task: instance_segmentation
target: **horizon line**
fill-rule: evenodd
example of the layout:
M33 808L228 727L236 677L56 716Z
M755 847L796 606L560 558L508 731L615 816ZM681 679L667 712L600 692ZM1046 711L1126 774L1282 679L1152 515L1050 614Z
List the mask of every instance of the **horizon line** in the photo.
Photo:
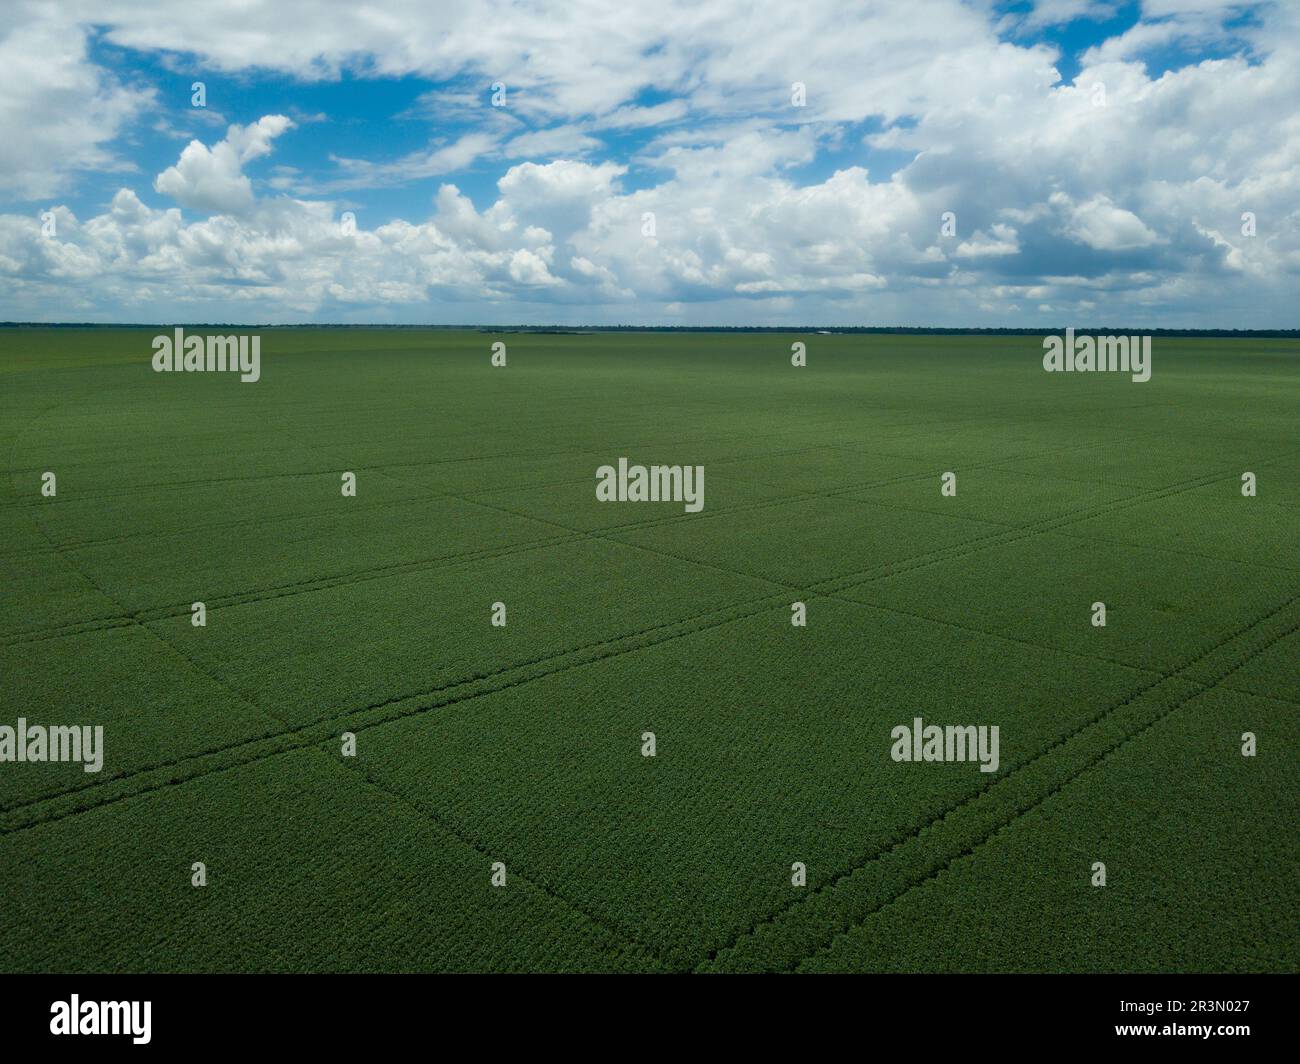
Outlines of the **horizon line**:
M1076 334L1093 333L1106 335L1223 336L1300 339L1300 329L1256 329L1177 327L1117 327L1112 325L1031 327L1017 326L855 326L810 324L794 325L619 325L510 324L356 323L307 322L303 323L165 322L0 321L0 329L49 329L72 328L99 329L222 329L245 330L317 329L432 330L444 331L578 333L615 332L699 332L867 334L960 335L1046 335L1073 330Z

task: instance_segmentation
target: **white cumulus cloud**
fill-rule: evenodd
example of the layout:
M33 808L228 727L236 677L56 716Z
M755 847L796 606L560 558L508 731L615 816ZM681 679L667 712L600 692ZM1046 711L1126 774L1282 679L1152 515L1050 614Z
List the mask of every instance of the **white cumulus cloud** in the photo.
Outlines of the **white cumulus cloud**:
M184 207L200 211L222 213L239 213L251 208L254 198L251 182L242 169L245 163L270 153L272 140L294 125L290 119L281 115L268 115L249 126L230 125L226 138L209 148L195 139L184 149L177 163L159 174L154 182L154 188Z

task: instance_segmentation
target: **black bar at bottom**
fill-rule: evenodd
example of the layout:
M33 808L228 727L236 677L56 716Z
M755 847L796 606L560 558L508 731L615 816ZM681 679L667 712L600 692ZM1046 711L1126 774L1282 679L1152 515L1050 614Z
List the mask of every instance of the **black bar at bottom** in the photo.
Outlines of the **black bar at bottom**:
M517 1044L616 1051L638 1044L673 1056L697 1047L762 1040L766 1048L820 1053L828 1035L850 1035L865 1049L903 1044L915 1050L957 1045L967 1049L1121 1046L1250 1051L1294 1044L1296 983L1294 975L874 975L811 977L677 977L358 975L0 975L0 1049L75 1047L94 1052L115 1043L124 1048L193 1051L264 1046L337 1051L387 1047L416 1039L447 1050L467 1038L488 1055Z

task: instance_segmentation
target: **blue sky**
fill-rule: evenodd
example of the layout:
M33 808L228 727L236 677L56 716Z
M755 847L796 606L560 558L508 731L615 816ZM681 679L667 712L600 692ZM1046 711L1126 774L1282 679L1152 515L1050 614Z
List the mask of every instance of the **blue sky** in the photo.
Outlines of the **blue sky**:
M1294 289L1300 262L1300 22L1295 5L1214 0L904 0L861 3L677 3L631 12L624 3L467 3L434 11L414 0L368 5L102 2L18 3L0 41L0 137L19 146L0 163L0 317L16 320L501 323L1044 325L1096 321L1167 326L1295 328ZM206 107L191 106L193 82L204 82Z

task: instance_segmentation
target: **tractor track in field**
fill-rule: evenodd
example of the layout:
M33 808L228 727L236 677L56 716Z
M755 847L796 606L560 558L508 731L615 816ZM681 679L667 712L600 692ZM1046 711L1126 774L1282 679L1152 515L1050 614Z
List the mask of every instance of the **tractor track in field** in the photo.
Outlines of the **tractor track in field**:
M0 504L0 510L71 505L82 500L152 494L177 488L203 487L213 484L253 482L280 479L294 479L318 476L337 476L345 466L314 470L304 470L276 473L255 473L238 476L208 477L176 481L149 482L80 491L74 499L46 501L17 498ZM352 469L379 472L403 468L423 468L462 463L514 458L544 458L597 453L599 447L550 451L527 450L409 462L374 463L355 465ZM715 443L721 441L751 438L748 434L735 433L703 438L699 441L674 442L671 446L687 446L696 442ZM662 445L661 440L643 440L626 444L630 447ZM47 412L64 404L60 401L40 411L33 419L32 424ZM773 456L772 451L764 454L717 460L726 461ZM11 485L19 471L14 464L11 457L9 473ZM783 454L823 448L828 444L774 453ZM310 450L314 446L295 438L296 443Z
M488 849L485 843L427 808L420 802L388 786L376 779L360 765L355 767L348 765L345 771L360 772L366 783L389 798L405 806L436 830L475 852L487 862L504 859L511 876L521 879L539 893L577 914L609 937L620 940L625 948L618 949L602 942L597 945L616 958L629 951L642 960L649 959L662 971L669 971L672 966L657 949L628 929L568 897L538 874L518 871L519 865L498 847Z
M1206 684L1196 681L1198 689L1180 698L1142 726L1124 736L1121 740L1093 757L1065 781L1055 784L1036 800L1020 809L992 831L967 847L849 926L834 934L827 945L796 960L790 970L796 970L811 956L830 949L836 940L864 923L874 915L931 879L936 878L958 861L972 854L1028 814L1129 744L1140 738L1189 702L1215 689L1225 689L1221 682L1279 642L1300 630L1300 620L1245 655L1237 664L1224 671L1220 679ZM1285 607L1256 622L1263 623Z
M90 806L83 803L53 816L5 825L15 812L75 799L77 795L148 776L168 775L179 767L203 762L205 766L183 778L187 781L206 774L317 743L332 736L334 723L435 696L432 704L401 712L390 719L397 719L500 690L621 653L629 652L760 614L774 608L788 606L788 591L767 595L592 643L450 682L433 688L394 696L363 707L335 711L285 732L277 732L217 747L156 764L138 767L120 774L64 791L28 799L0 809L0 835L31 827L129 797L181 782L180 778L148 782L144 787ZM577 660L532 675L500 682L506 675L541 665L554 664L570 657ZM894 563L932 558L935 563L949 560L956 544ZM211 763L214 758L237 750L247 753L227 766ZM476 684L486 686L486 690L436 698ZM272 748L277 741L296 735L301 738L283 749ZM873 577L849 574L853 578L848 587L867 582ZM630 644L626 649L601 652L618 644ZM364 726L388 723L389 719L380 719ZM1196 478L1190 488L1198 486L1203 478Z
M863 584L909 572L977 552L988 546L1014 542L1135 505L1180 494L1235 475L1231 473L1215 472L1167 486L1146 490L1133 497L1117 500L1098 506L1051 517L1027 526L1017 526L1005 531L951 545L917 557L809 585L799 585L776 580L790 592L797 594L812 589L812 596L835 599L854 605L896 613L903 612L839 597L842 592ZM1215 687L1249 660L1293 632L1295 627L1269 641L1212 683L1207 684L1183 679L1180 674L1194 667L1205 658L1294 604L1300 595L1293 595L1263 615L1238 627L1222 639L1204 649L1172 670L1164 671L1140 667L1115 660L1113 664L1155 677L1151 682L1110 706L1053 742L994 783L1002 782L1020 768L1033 764L1084 731L1104 721L1114 713L1172 679L1196 685L1198 689L1185 697L1158 718L1162 719L1185 702ZM885 849L864 862L864 866L896 849L929 827L983 796L993 785L986 787L942 812L925 824L899 837ZM920 619L959 628L990 638L1006 638L987 632L916 614L909 614ZM687 562L696 560L654 547L633 546ZM715 960L719 952L734 948L734 943L726 948L710 950L708 960ZM859 866L855 866L829 882L830 887L845 875L852 874ZM739 571L710 565L738 576L754 576ZM1269 461L1280 461L1292 456L1286 453ZM1132 734L1140 734L1153 725L1154 721ZM1081 655L1092 660L1106 660L1093 655ZM1029 643L1041 649L1051 650L1058 649ZM755 926L771 922L771 917ZM1063 783L1048 794L1060 789Z
M631 642L630 651L758 614L786 603L785 592L733 604L612 638L606 637L578 647L455 680L429 689L397 695L364 706L335 711L287 730L227 744L172 760L130 770L68 790L29 799L0 809L0 818L17 811L59 801L148 774L165 773L191 762L200 761L233 751L263 748L276 740L324 730L318 738L309 736L282 749L252 751L253 756L242 758L228 766L214 765L185 777L185 782L208 773L317 743L334 736L337 723L434 696L434 702L367 723L364 727L385 723L420 712L491 693L627 651L609 649ZM575 658L581 659L530 675L495 684L510 674ZM458 694L456 688L487 688ZM22 829L47 821L39 820L22 825ZM0 835L17 829L0 827ZM158 788L150 786L138 793Z
M1138 494L1093 507L1087 507L1043 519L1039 521L968 540L945 549L954 556L961 556L988 545L1003 545L1012 543L1063 527L1089 520L1150 502L1163 500L1235 475L1231 473L1215 472L1164 487L1149 489ZM824 594L839 593L863 583L912 571L946 559L931 560L919 558L901 560L818 582L808 587L811 592ZM1268 464L1285 460L1300 452L1295 451L1269 459Z
M603 536L604 530L581 531L558 525L533 515L510 512L515 516L540 524L565 528L565 535L505 545L501 547L398 561L322 577L314 577L282 584L248 588L203 600L210 611L227 607L428 570L446 568ZM123 605L120 612L49 627L10 633L0 640L0 648L122 627L128 627L140 621L155 621L189 616L191 603L175 602L128 612ZM411 505L432 500L454 500L503 512L508 512L464 493L438 492L415 498L371 505L368 510L391 505ZM795 494L722 508L719 513L735 513L805 500L804 494ZM679 520L684 515L675 514L609 526L618 529L636 529ZM46 535L49 547L41 552L58 556L93 544L57 544ZM240 521L226 523L226 527L252 523L264 525L280 520L295 521L309 515L294 515L271 521ZM568 479L541 485L527 484L521 490L581 483L581 479ZM734 461L773 456L770 452L726 460ZM860 488L880 486L901 478L865 483ZM182 533L161 532L137 535L163 536ZM825 449L819 446L781 454ZM205 531L212 526L203 526L188 531ZM101 591L105 598L116 601Z
M339 467L319 470L249 474L241 476L197 478L190 480L139 483L79 492L75 500L31 500L16 497L0 502L0 511L65 505L85 499L116 498L126 495L151 494L175 488L203 487L212 484L337 475ZM420 461L363 464L354 468L382 473L391 469L427 468L435 466L513 458L559 457L600 453L599 446L549 451L524 450ZM807 447L718 459L717 463L801 453L811 450L834 449L849 453L904 460L909 457L873 449L865 450L827 443ZM894 427L903 431L873 438L873 444L911 438L932 428L945 429L954 424L988 419L988 415L984 413L967 418L947 418L939 422ZM1038 418L1023 418L1021 422L1091 419L1095 414L1169 406L1165 403L1144 403L1093 411L1082 411L1065 418L1056 413ZM27 429L48 412L65 404L60 401L43 408L15 438L9 464L11 486L19 471L15 462L18 441ZM752 439L752 433L731 433L704 437L699 440L672 441L672 447L685 447L697 442L715 443L721 440ZM1073 446L999 459L1003 461L1022 460L1073 448ZM665 444L661 439L626 442L625 448ZM847 419L839 424L855 426L856 420ZM300 445L314 450L314 445L297 440ZM1146 435L1159 435L1157 430Z
M807 501L811 494L804 492L720 508L698 515L676 514L634 521L589 531L577 530L529 514L508 510L465 494L446 492L407 502L427 501L432 498L460 501L563 529L566 535L495 548L395 562L327 576L246 589L203 600L210 611L266 600L412 573L445 568L588 539L604 539L616 532L629 532L702 517L730 515ZM191 602L176 602L134 611L125 611L51 627L11 633L0 641L0 648L129 626L139 621L155 621L189 616ZM874 480L840 490L843 494L933 476L930 472ZM46 536L50 554L61 555L64 551L80 549L83 545L56 544ZM580 482L567 479L549 486ZM984 463L964 468L982 468L992 463ZM1001 526L1009 530L1022 526Z
M587 532L572 529L529 514L506 510L463 493L432 491L420 482L383 474L405 485L416 487L427 494L415 498L370 505L369 510L388 505L414 504L432 499L451 499L506 512L523 519L550 524L566 530L567 536L507 545L487 551L473 551L390 563L323 577L308 578L279 585L249 588L204 600L210 610L320 590L420 571L447 568L534 549L539 549L591 538L603 538L618 532L629 532L680 521L741 513L793 504L814 497L837 499L851 493L934 476L933 470L864 482L824 493L796 490L794 494L712 510L698 515L672 515L625 523ZM10 633L0 640L0 648L129 626L141 621L153 621L188 616L191 603L171 603L134 611L126 611L50 627ZM966 470L997 468L1005 463L1070 451L1086 445L1077 444L961 466ZM812 450L841 449L834 444L732 457L715 464L800 453ZM42 527L51 552L57 554L111 541L82 542L73 544L55 543ZM1148 496L1169 489L1153 487L1111 505L1121 506L1133 500L1149 501ZM1010 535L1034 526L1004 525L999 533L991 533L986 539L1000 534ZM226 522L223 527L260 523L255 520ZM1050 520L1069 519L1081 511L1068 511ZM565 480L539 486L544 487L581 482L577 480ZM293 521L308 515L290 515L278 520ZM1288 454L1269 459L1266 465L1292 456ZM1222 479L1228 474L1206 474L1212 480ZM868 500L855 500L867 505L889 505ZM213 526L202 526L189 531L201 531ZM183 533L159 532L157 536ZM869 457L873 452L863 451L857 452ZM525 484L524 490L538 486ZM34 509L36 504L22 504ZM963 520L980 520L963 516Z
M662 970L668 965L650 946L625 929L595 915L562 894L551 885L519 871L517 864L513 874L535 890L567 908L604 933L622 941L622 948L615 948L602 941L598 943L605 952L617 958L626 949L644 959L648 957ZM222 688L256 714L274 720L287 729L292 727L290 722L269 709L256 703L190 656L178 645L138 621L132 621L151 635L154 639L184 662L188 667ZM432 823L436 829L485 855L487 851L464 834L447 826L442 819L429 813L412 800L380 783L363 771L363 778L373 787L416 810L424 821ZM64 551L55 546L60 558L106 598L124 609L90 574ZM331 758L328 762L337 769L347 770L343 763ZM54 547L43 525L36 519L38 529ZM323 757L327 756L314 744L307 744Z
M911 571L929 564L934 564L967 554L1001 542L1012 542L1047 531L1051 531L1053 527L1057 527L1081 520L1087 520L1093 517L1145 501L1149 501L1150 497L1162 498L1198 487L1224 478L1225 474L1219 473L1202 476L1168 487L1142 492L1136 496L1114 502L1101 507L1087 507L1035 523L1030 526L1017 526L968 541L956 544L907 559L901 559L896 562L849 574L818 582L812 586L814 593L825 596L834 595L838 591L846 590L866 582L886 576ZM641 649L641 645L618 650L611 649L618 644L634 638L639 634L658 631L664 628L683 629L666 636L668 640L722 624L733 623L737 620L763 612L775 606L784 605L786 596L774 595L762 600L757 600L760 604L755 608L735 616L731 616L738 608L742 609L751 603L744 603L719 611L712 611L683 621L671 622L666 625L655 626L640 633L603 640L588 645L588 648L599 651L590 661L576 661L564 665L557 669L544 670L533 675L515 679L500 686L497 690L529 682L534 679L575 668L582 664L590 663L616 654L629 652L636 649ZM1162 676L1146 687L1140 689L1123 701L1120 705L1128 704L1178 673L1191 667L1211 653L1223 646L1267 618L1267 617L1230 635L1214 646L1206 649L1173 673ZM629 938L627 934L614 927L603 920L583 911L561 895L545 885L536 885L539 889L578 912L595 925L600 927L608 933L616 934L624 938ZM1010 778L1013 773L1040 758L1045 756L1077 734L1099 722L1118 707L1112 706L1100 716L1090 721L1085 723L1062 739L1056 741L1043 751L1036 755L1023 765L1015 768L1004 779ZM315 739L309 735L291 746L277 750L265 752L259 756L240 761L239 764L245 764L252 760L260 760L264 757L277 756L292 749L297 749L312 745L322 740ZM219 678L186 657L181 651L168 641L162 640L165 644L187 661L200 672L208 676L214 681L229 689L235 696L243 701L248 702L245 698ZM409 716L427 711L438 706L438 702L431 706L423 706L419 705L407 708L397 716L369 722L362 727L369 727L376 726ZM105 804L111 804L118 801L140 796L152 790L182 782L178 780L169 780L165 783L160 783L155 786L123 794L107 802L94 805L89 808L98 808ZM411 696L401 696L396 699L389 699L360 711L361 712L393 706L410 698L423 698L434 692L430 691ZM70 566L80 573L84 579L112 601L111 597L103 589L99 588L92 576L84 571L71 558L65 558ZM48 796L3 811L7 813L19 808L27 808L65 797L72 792L65 792L58 795ZM1261 652L1273 643L1289 634L1288 632L1278 636L1268 644L1249 655L1241 662L1214 682L1220 682L1243 665L1252 657ZM34 820L12 830L20 830L76 814L84 809L70 810L63 815L41 820ZM318 722L267 737L271 740L318 727ZM454 697L439 703L445 705L493 692L485 690L466 694L460 697ZM1034 808L1062 786L1074 779L1096 761L1092 761L1077 773L1029 807ZM939 874L946 867L963 855L959 853L936 871L918 880L914 885L918 885ZM640 949L648 950L650 955L660 964L664 963L661 957L647 944L631 939L632 943ZM1198 690L1191 695L1186 696L1158 718L1162 718L1195 695L1209 689L1209 686L1198 686ZM213 766L206 771L197 773L186 779L194 779L212 772L223 771L237 766L231 764L221 766ZM543 658L536 661L513 665L505 669L496 671L496 675L501 675L508 672L547 660ZM699 625L695 625L688 623L720 612L724 614L722 618ZM412 801L399 794L377 784L367 777L370 783L374 785L411 805L416 805ZM918 836L923 831L945 818L949 814L946 812L938 818L915 830L914 834ZM584 537L605 538L604 533L618 530L614 529L580 533ZM577 648L576 650L563 652L561 654L548 656L549 659L562 658L581 652L584 648ZM565 537L560 537L560 541L566 541L576 531L561 525L555 525L566 533ZM981 790L978 794L966 800L956 808L961 808L983 795L985 791ZM451 688L462 686L466 683L472 683L476 681L473 678L446 685ZM987 837L969 848L972 850L997 833L1000 827L993 830ZM426 810L420 809L421 813L427 818L431 818L437 826L441 824L438 818L432 818ZM340 719L345 716L353 715L358 711L348 711L347 713L336 715L333 719ZM807 954L795 959L792 967L797 967L801 960L813 954ZM851 874L855 869L841 874L836 880L832 881L830 885ZM166 767L173 767L177 764L203 755L193 755L189 758L183 759ZM771 922L780 916L780 912L757 925ZM1024 812L1028 812L1028 808L1017 813L1006 822L1009 823ZM665 640L653 640L643 644L647 646L654 645ZM1289 602L1267 616L1271 617L1291 603ZM536 544L529 545L517 545L519 549L534 548ZM130 778L138 775L141 770L136 771L121 778ZM816 888L818 892L827 889L828 884L823 884ZM719 950L714 950L709 952L712 959L717 957ZM63 556L63 552L51 542L51 546ZM754 577L750 574L735 574L750 576L751 579L765 579L761 577ZM833 933L830 941L832 944L839 933ZM914 886L910 886L896 896L901 896ZM235 744L235 747L228 747L223 749L237 748L248 744ZM133 624L140 623L136 618L126 622ZM253 706L258 712L266 713L261 707ZM1142 731L1154 725L1155 721L1151 721ZM869 860L877 860L882 855L878 854ZM105 780L103 784L111 784L114 780ZM494 507L489 504L482 504L494 509L505 509ZM682 559L691 562L700 563L694 559ZM913 479L909 476L895 479ZM919 474L916 476L925 476L933 474ZM1131 733L1130 738L1140 733ZM461 837L456 831L451 834ZM460 841L469 843L463 837ZM724 948L733 949L735 945ZM472 503L479 500L467 500ZM1118 746L1129 740L1125 739ZM43 526L40 531L45 534ZM1108 755L1103 753L1101 759ZM609 650L609 653L599 652ZM848 927L856 926L851 923ZM452 497L459 497L452 493ZM887 900L884 904L891 903ZM476 845L476 849L482 849ZM10 833L6 831L1 833Z
M812 497L835 499L856 492L935 475L936 468L923 472L867 481L824 492L795 489L791 494L714 510L700 515L674 515L624 523L596 531L631 530L692 518L698 520L714 515L731 514L791 504ZM0 639L0 648L49 638L54 639L111 628L128 626L139 618L159 619L186 616L189 604L176 603L36 629L9 633ZM317 578L310 578L264 589L255 587L233 592L212 601L233 604L256 601L263 590L278 591L299 586L306 592L353 582L352 577L373 574L376 580L390 575L387 570L402 567L400 571L415 571L421 567L438 568L445 562L485 556L478 552L463 553L394 563ZM473 494L489 494L511 489L493 489L471 494L439 491L424 483L392 475L385 470L520 456L547 457L593 453L589 448L549 452L512 452L481 457L437 460L427 463L393 463L358 467L380 474L405 485L415 487L422 493L412 498L365 505L359 509L370 511L381 507L412 504L433 499L453 499L474 504ZM40 554L58 554L61 550L77 550L139 538L157 538L210 530L300 520L307 517L337 514L336 509L275 517L269 522L259 518L237 519L174 530L126 534L102 539L55 543L48 534L43 535L49 546L40 550ZM337 474L341 466L327 470L278 474L260 474L244 477L210 478L108 489L80 494L77 499L101 497L115 498L123 494L149 494L160 488L203 486L207 484ZM838 443L727 457L711 464L723 464L823 450L836 450L865 457L901 458L878 450L848 448ZM961 465L965 470L996 468L1008 462L1026 460L1078 449L1088 444L1072 444ZM16 476L13 462L22 434L44 414L64 404L55 403L38 412L24 429L15 436L10 459L10 482ZM58 500L13 502L1 505L0 509L31 509L60 505ZM520 491L582 482L576 478L541 485L525 484L517 486ZM901 433L872 440L887 445L890 440L910 438L918 429L910 427ZM538 541L532 544L511 545L500 549L513 553L515 546L525 550L532 546L554 545L549 541ZM311 448L310 444L290 436L295 445ZM1091 417L1085 411L1072 418ZM531 520L541 520L527 514L517 514ZM16 556L25 556L34 552L18 551ZM1125 487L1107 482L1099 482L1111 487ZM744 438L735 433L724 439ZM1139 404L1136 408L1166 404ZM956 420L980 420L985 414L972 418ZM870 500L853 500L875 505ZM981 519L962 517L976 522Z
M857 915L818 945L800 954L789 963L788 970L794 970L801 961L828 947L830 943L912 889L933 878L961 857L968 855L1021 816L1035 808L1125 744L1141 735L1192 699L1214 689L1251 660L1300 629L1300 620L1269 638L1209 682L1190 679L1182 675L1235 641L1244 638L1300 602L1300 593L1247 622L1182 663L1101 710L970 795L949 805L922 823L895 835L886 845L827 878L723 944L709 950L696 969L707 970L725 954L734 953L744 942L751 942L787 916L813 904L870 865L885 860L910 844L921 845L926 835L966 809L997 794L1001 787L1061 748L1108 721L1115 714L1172 681L1196 688L1160 710L1155 716L1104 749L1028 805L1018 805L1006 819L974 841L867 912Z
M826 945L796 960L789 970L796 972L804 962L819 953L828 952L840 938L866 923L873 916L929 881L938 877L959 861L986 845L1020 819L1030 813L1111 757L1135 741L1196 698L1222 687L1222 682L1276 644L1300 630L1300 619L1291 627L1268 640L1223 673L1221 680L1202 685L1189 695L1185 695L1146 723L1094 757L1067 779L1055 784L1029 804L1020 809L990 832L949 858L864 916L836 933Z
M179 531L133 532L103 539L54 544L36 512L39 502L15 503L5 507L31 510L40 532L51 546L39 556L57 555L92 588L123 612L40 630L13 634L0 647L137 625L203 676L270 721L283 726L267 734L147 766L138 767L79 787L36 797L0 809L0 836L30 829L303 749L315 748L315 754L341 766L345 773L359 770L366 784L419 814L435 830L486 857L491 852L473 831L430 810L422 802L376 781L365 768L329 756L322 744L335 737L340 722L363 718L361 723L347 725L353 731L379 727L763 614L774 608L784 608L791 601L783 590L448 682L420 691L385 698L358 709L327 711L327 715L295 726L274 712L258 705L204 665L186 655L183 647L147 625L165 619L189 616L189 603L131 611L100 585L93 573L86 571L71 554L95 546L116 544L137 538L162 537L246 525L277 524L337 513L336 509L287 516L269 522L257 519L231 519ZM841 937L864 925L876 914L972 854L1119 750L1142 736L1198 696L1217 688L1229 690L1225 681L1299 628L1300 621L1254 645L1280 615L1284 624L1299 596L1294 596L1253 619L1166 672L1112 662L1156 678L1094 715L930 820L906 831L883 849L801 894L797 901L754 923L727 945L707 951L708 964L777 925L787 914L802 913L805 904L817 907L824 900L838 909L846 909L846 898L838 893L842 884L848 888L846 918L820 921L811 948L795 951L785 970L795 971L818 955L833 950ZM634 548L785 589L805 590L807 596L834 599L865 608L907 613L839 597L860 586L1069 527L1069 526L1155 500L1165 499L1229 478L1236 474L1220 471L1160 487L1141 489L1137 494L1100 505L1081 507L1027 524L982 523L999 526L996 531L880 565L826 578L801 587L699 559L615 539L618 535L683 520L701 520L825 497L833 500L850 493L909 480L923 480L935 472L914 473L833 490L832 493L792 489L797 493L719 509L705 515L672 516L583 531L460 493L432 491L427 496L357 506L357 512L420 504L435 499L454 499L564 530L563 536L434 558L405 561L270 587L246 589L210 600L211 610L231 607L439 568L469 568L482 560L592 540ZM938 828L974 837L974 831L986 833L949 854L959 840L942 840L927 871L889 886L893 892L867 911L854 898L863 886L854 878L860 869L898 856L904 862L910 844L925 846ZM589 911L558 892L546 879L530 878L525 872L513 872L532 889L566 907L599 931L596 945L615 957L633 956L652 961L661 968L690 969L693 960L679 963L683 951L669 944L668 951L673 959L665 959L660 949L621 929L609 917ZM505 458L511 454L357 467L407 484L417 483L385 471ZM1014 810L989 831L984 814L972 812L986 799L1000 816L1005 810L989 795L1015 776L1017 785L1005 789ZM1087 444L1048 449L1037 454L1003 457L978 464L960 464L959 469L992 468L1038 456L1070 451ZM716 460L715 465L840 448L832 444ZM1205 679L1196 680L1184 675L1226 650L1236 663L1221 669L1217 664ZM243 480L266 480L321 473L263 475L181 482L192 486ZM1164 685L1176 688L1154 706L1159 712L1138 728L1127 718L1149 715L1155 700L1148 697ZM1026 804L1043 787L1036 771L1025 772L1040 763L1044 772L1069 775ZM1122 737L1078 766L1079 754L1109 740L1124 727ZM518 484L521 491L581 483L577 477L547 484ZM1141 486L1106 481L1085 481L1129 492ZM476 495L502 495L511 488L486 489ZM892 439L905 439L918 434L911 426ZM1265 467L1290 457L1296 451L1263 461ZM38 412L23 432L60 403ZM11 451L11 481L20 432ZM909 614L936 624L960 624ZM81 796L104 797L105 800L80 803ZM584 454L592 450L551 452L555 455ZM991 638L1003 638L995 633L964 629ZM152 489L148 485L126 493L139 495ZM1050 756L1065 747L1069 752L1059 758ZM35 813L34 820L9 814ZM236 758L224 763L229 752L237 752ZM605 939L620 939L627 949ZM901 872L915 871L911 862ZM337 476L338 468L322 472ZM1078 751L1069 744L1080 739ZM116 792L100 795L102 787ZM979 420L985 415L955 420ZM962 514L962 520L980 521ZM534 452L514 452L532 457Z

